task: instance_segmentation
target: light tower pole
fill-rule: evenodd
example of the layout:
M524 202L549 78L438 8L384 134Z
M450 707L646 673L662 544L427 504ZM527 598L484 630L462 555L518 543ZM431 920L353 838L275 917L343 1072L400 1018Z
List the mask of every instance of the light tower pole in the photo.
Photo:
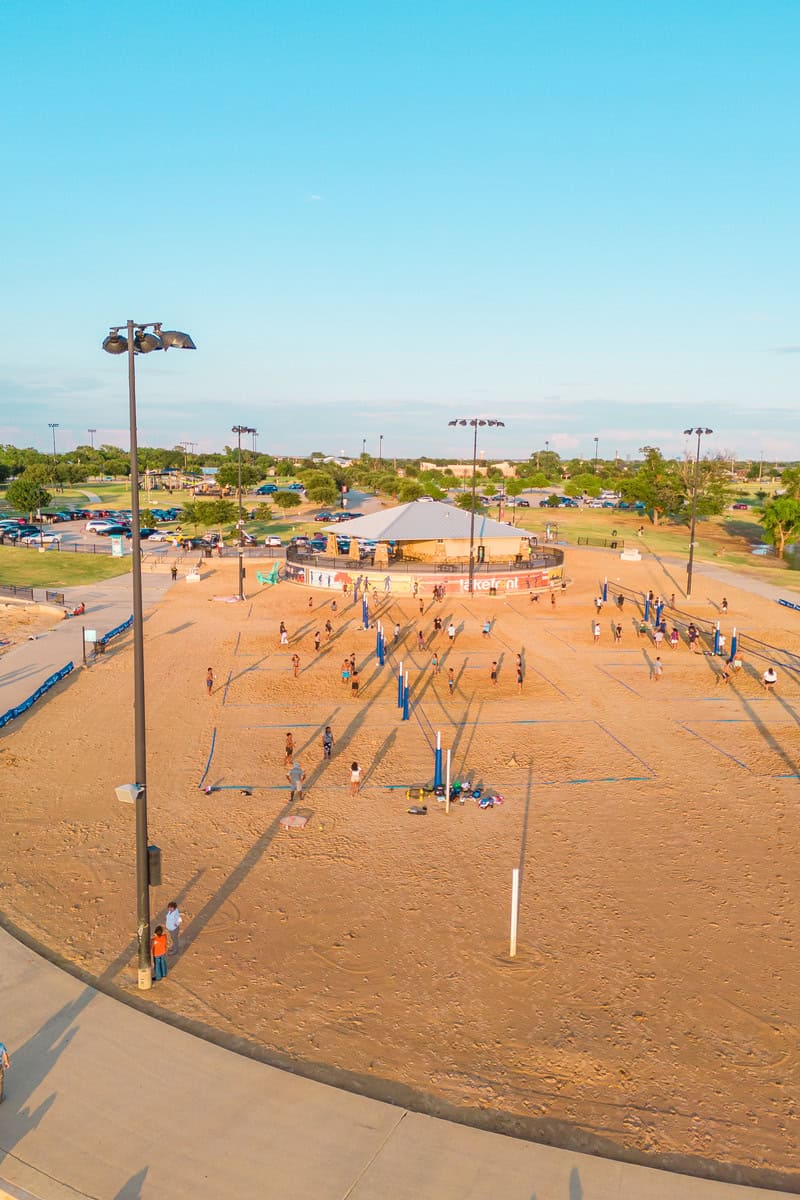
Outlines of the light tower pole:
M455 419L448 422L449 426L472 426L473 432L472 485L471 490L470 531L468 578L468 591L471 596L474 590L474 536L476 492L477 440L478 428L483 426L498 427L504 427L504 422L498 419L473 417Z
M239 601L245 600L243 583L244 579L243 556L243 515L242 492L242 456L241 439L243 434L257 435L257 431L253 428L242 425L233 426L231 431L237 434L238 444L238 537L238 577Z
M145 704L144 641L138 481L138 453L135 374L135 354L172 347L196 349L189 335L176 331L162 331L160 323L136 323L129 320L125 326L113 327L103 342L103 350L114 355L128 354L129 415L130 427L131 511L134 706L134 723L136 843L137 940L138 950L138 988L146 991L151 985L150 944L150 914L147 803L147 770Z
M710 428L698 427L684 430L685 435L697 435L697 444L693 484L689 552L687 568L687 584L686 593L688 599L691 595L697 510L697 503L699 483L699 470L701 447L701 439L703 435L709 435L714 432Z

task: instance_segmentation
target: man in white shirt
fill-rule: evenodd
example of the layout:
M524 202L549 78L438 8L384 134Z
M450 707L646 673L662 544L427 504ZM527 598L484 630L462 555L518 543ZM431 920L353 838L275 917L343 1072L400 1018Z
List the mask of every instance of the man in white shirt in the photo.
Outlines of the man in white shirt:
M165 918L165 926L170 938L170 947L168 953L173 954L178 953L180 946L180 927L182 923L182 918L176 901L169 902Z

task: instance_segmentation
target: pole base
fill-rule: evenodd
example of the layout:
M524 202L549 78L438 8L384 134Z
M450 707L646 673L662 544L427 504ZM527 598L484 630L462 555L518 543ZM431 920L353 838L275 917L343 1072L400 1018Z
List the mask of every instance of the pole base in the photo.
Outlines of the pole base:
M139 969L137 981L139 990L150 990L152 986L152 976L149 967L147 970Z

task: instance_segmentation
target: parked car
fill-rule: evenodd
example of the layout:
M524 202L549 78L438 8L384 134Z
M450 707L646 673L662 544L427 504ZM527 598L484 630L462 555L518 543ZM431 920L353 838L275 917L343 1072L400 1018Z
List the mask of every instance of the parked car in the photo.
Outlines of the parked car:
M27 524L25 518L5 518L0 521L0 528L12 528Z
M259 486L255 491L255 495L266 495L274 493L278 490L276 484L269 483Z
M517 507L521 507L530 508L530 502L527 498L520 497L515 500L515 504Z
M306 535L294 535L290 540L290 545L294 545L298 546L303 545L307 545L309 542L309 537Z
M173 531L157 530L150 534L149 541L156 542L173 541L179 538L181 536Z
M149 540L157 531L153 528L145 527L140 529L139 533L140 539Z
M268 547L278 548L283 546L283 541L279 536L272 534L274 535L267 535L264 540L264 545Z
M132 531L130 527L119 524L115 524L95 531L99 536L123 536L130 539L132 536Z
M293 482L288 485L288 490L303 491L303 484L299 482Z
M574 497L562 496L559 500L559 507L569 507L578 508L579 506L578 502Z
M42 532L39 527L28 524L9 526L4 531L6 537L13 541L21 540L24 537L34 535L39 536Z
M320 553L324 552L327 546L327 539L320 537L313 537L308 544L313 551Z
M62 539L62 535L50 532L46 532L42 530L36 533L23 535L18 539L22 544L35 545L46 545L59 544Z
M322 523L323 522L331 523L334 519L331 513L327 511L321 511L314 516L314 521Z
M746 503L741 502L737 502L731 506L733 510L742 511L747 511L749 507Z
M86 528L86 532L98 532L114 526L119 523L107 517L102 518L94 518L87 521Z

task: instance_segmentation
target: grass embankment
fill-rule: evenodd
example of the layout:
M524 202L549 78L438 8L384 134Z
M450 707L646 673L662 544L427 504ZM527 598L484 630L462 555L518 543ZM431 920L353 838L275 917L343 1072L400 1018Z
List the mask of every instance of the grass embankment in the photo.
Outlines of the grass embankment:
M689 532L686 526L666 524L654 526L644 517L614 510L594 509L537 509L517 510L517 525L542 536L547 523L557 528L557 539L576 545L579 537L612 538L612 531L629 546L638 546L643 554L649 552L685 561L688 555ZM753 555L753 548L763 544L765 534L754 512L729 512L697 523L695 561L712 563L755 575L776 585L800 590L800 574L774 555ZM643 532L640 538L638 531L642 526Z
M41 552L37 549L22 547L0 547L0 583L7 585L52 588L89 584L130 572L131 561L130 556L117 560L109 555L97 555L50 550Z

